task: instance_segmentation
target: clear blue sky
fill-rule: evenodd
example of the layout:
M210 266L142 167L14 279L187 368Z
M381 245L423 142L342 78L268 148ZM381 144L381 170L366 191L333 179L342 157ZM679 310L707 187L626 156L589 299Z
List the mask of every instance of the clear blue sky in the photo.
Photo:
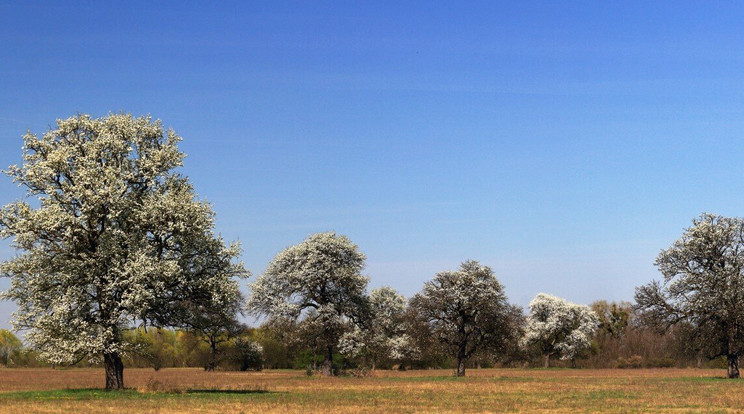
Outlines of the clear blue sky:
M41 2L0 0L0 167L20 162L21 135L28 129L41 134L57 119L84 112L99 116L122 111L159 117L184 138L181 148L188 154L183 171L193 180L199 196L215 204L219 231L229 240L241 240L245 265L257 276L277 252L315 232L333 230L348 235L366 254L371 287L390 285L409 297L438 271L452 269L471 258L493 267L512 301L523 306L540 291L585 304L597 299L631 300L635 287L659 277L652 261L702 212L744 216L744 116L744 6L739 2L398 2L139 2ZM5 177L0 177L0 205L16 200L24 194ZM13 305L1 303L0 327L6 327ZM0 261L13 255L6 241L0 245Z

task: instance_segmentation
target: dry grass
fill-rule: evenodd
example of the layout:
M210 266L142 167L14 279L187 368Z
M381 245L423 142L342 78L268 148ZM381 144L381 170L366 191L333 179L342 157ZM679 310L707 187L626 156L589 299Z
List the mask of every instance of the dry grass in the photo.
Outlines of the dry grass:
M132 389L122 392L106 392L99 390L103 385L103 372L99 369L7 369L0 371L0 413L56 413L79 412L103 413L116 412L167 413L200 412L275 413L314 412L343 413L415 412L615 412L693 413L702 412L744 412L744 380L725 380L722 371L666 369L650 370L525 370L513 369L469 370L467 378L454 378L449 370L395 372L379 371L372 377L363 378L345 377L336 378L306 377L301 371L269 371L258 373L217 372L209 373L199 369L166 369L156 372L149 369L125 369L125 383Z

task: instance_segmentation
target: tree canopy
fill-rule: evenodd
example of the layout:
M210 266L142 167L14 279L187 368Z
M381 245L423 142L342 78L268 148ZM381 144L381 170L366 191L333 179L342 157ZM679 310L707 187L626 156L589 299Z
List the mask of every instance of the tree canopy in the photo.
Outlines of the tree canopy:
M317 326L318 339L322 341L325 351L324 374L328 375L332 374L332 358L334 350L349 321L359 324L364 323L369 314L369 303L365 293L368 279L361 274L366 257L347 237L333 232L313 234L299 244L289 247L278 254L270 263L267 269L251 286L251 295L247 307L255 314L296 320L301 318L307 323Z
M11 278L11 287L2 297L14 300L19 307L13 319L14 328L28 330L27 340L40 351L44 358L53 363L71 363L85 357L103 359L106 369L106 389L123 389L123 368L121 357L130 345L123 334L124 327L139 323L161 326L180 326L195 307L213 308L232 303L239 292L235 277L247 275L242 264L233 262L240 252L237 243L227 246L214 232L214 214L209 203L197 200L189 180L175 171L181 165L185 155L177 148L180 137L149 117L133 117L127 114L113 114L100 118L81 115L57 121L57 127L39 137L29 132L23 138L23 165L9 167L6 173L27 190L29 201L23 200L6 205L0 212L0 238L10 238L19 255L0 264L0 274Z
M430 281L426 282L423 289L411 299L410 305L423 321L428 324L432 332L457 360L457 376L465 376L465 363L478 349L485 348L494 353L501 352L511 337L518 335L521 330L519 324L521 313L516 307L509 305L501 285L490 267L482 265L476 261L467 261L462 263L459 270L440 272Z
M530 313L527 319L526 331L523 341L526 345L535 344L543 354L545 367L549 366L550 356L557 355L562 359L574 360L579 353L590 346L594 334L599 324L598 316L587 306L572 303L552 295L540 293L529 303Z
M661 252L656 259L656 265L664 277L662 281L654 281L636 289L635 298L639 309L643 311L646 320L658 325L669 326L682 322L690 324L698 338L704 338L703 349L709 357L726 356L728 361L728 377L739 378L739 358L744 351L744 220L740 218L731 218L710 214L701 214L671 247Z
M399 363L413 358L419 353L407 333L408 327L405 320L406 306L406 298L390 287L385 286L380 288L372 290L369 297L370 307L369 317L363 328L356 325L342 336L339 342L339 348L341 353L349 358L360 357L374 370L379 362L386 360Z

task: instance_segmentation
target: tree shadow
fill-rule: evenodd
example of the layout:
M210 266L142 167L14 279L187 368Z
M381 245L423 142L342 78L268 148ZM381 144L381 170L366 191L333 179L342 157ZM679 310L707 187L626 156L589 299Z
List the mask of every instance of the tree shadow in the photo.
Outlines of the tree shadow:
M263 389L187 389L184 393L191 394L260 394L273 393L273 392Z

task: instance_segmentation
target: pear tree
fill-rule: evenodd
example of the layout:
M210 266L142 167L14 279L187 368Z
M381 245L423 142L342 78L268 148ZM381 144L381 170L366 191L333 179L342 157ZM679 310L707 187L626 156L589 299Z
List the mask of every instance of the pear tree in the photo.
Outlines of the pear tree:
M364 329L357 325L343 335L339 342L339 351L348 358L361 357L375 370L378 363L383 360L387 360L397 363L402 363L406 360L414 359L420 352L413 344L411 338L407 332L408 328L405 318L407 303L406 298L391 287L384 286L372 290L369 297L370 315Z
M574 361L580 352L590 347L595 332L599 324L599 320L596 314L588 306L575 304L558 297L540 292L529 304L530 313L528 317L523 344L529 346L536 346L541 352L544 358L544 366L549 368L551 356L556 355L561 359Z
M466 363L476 352L485 351L492 355L497 356L507 348L510 341L516 341L516 336L521 332L520 323L522 319L521 312L518 308L508 303L503 287L494 274L491 268L472 260L462 263L458 271L447 271L438 273L431 281L426 282L422 290L411 298L409 305L421 321L427 325L432 333L457 361L456 376L465 376Z
M198 200L188 179L177 172L185 156L178 148L180 137L149 117L134 117L128 114L112 114L99 118L83 114L57 121L56 126L40 137L29 132L23 138L23 164L9 167L6 173L28 192L26 198L4 206L0 212L0 238L11 238L18 255L0 264L0 274L10 278L11 286L1 297L17 302L18 308L12 320L15 329L27 331L26 340L48 361L55 364L73 363L84 358L104 361L106 389L124 388L122 356L131 346L123 332L133 325L182 326L194 309L221 309L234 302L239 293L237 278L247 274L242 265L235 261L240 252L238 244L227 245L214 231L214 213L209 203Z
M251 286L251 293L247 307L254 315L280 319L299 321L305 326L315 328L308 331L317 332L313 342L321 343L324 349L324 361L321 372L325 375L333 375L332 359L340 338L352 326L365 324L369 317L369 301L365 293L369 279L361 274L366 257L347 237L333 232L313 234L299 244L287 248L275 256L266 269Z
M727 217L710 214L704 214L693 220L693 225L684 231L683 235L667 249L660 252L655 263L664 278L660 281L654 281L636 289L635 299L645 321L659 327L666 328L676 324L684 324L691 328L695 342L700 343L702 350L710 358L725 356L727 360L729 378L740 378L739 359L744 352L744 219Z

